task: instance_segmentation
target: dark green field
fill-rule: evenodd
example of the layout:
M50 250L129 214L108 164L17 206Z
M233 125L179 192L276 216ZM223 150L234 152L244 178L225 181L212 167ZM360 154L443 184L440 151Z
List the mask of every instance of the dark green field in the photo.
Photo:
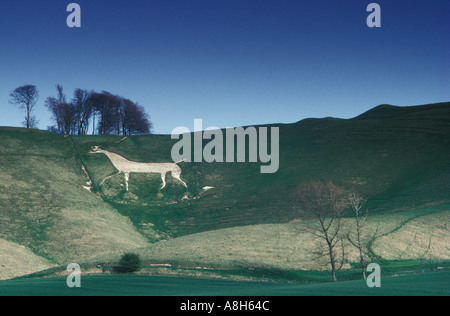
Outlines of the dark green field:
M138 296L311 296L349 296L446 296L450 295L450 271L394 277L387 277L382 279L380 288L369 288L364 281L349 281L331 284L331 283L304 285L270 283L242 282L150 276L88 276L82 277L81 288L67 288L65 278L51 278L5 281L0 282L0 296L88 296L125 296L129 295Z

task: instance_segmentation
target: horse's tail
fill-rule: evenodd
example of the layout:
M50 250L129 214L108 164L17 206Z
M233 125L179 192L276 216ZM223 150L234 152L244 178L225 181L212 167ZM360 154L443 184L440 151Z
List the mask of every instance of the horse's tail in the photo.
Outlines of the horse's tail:
M186 159L184 158L179 161L174 163L178 165L180 163L186 161Z

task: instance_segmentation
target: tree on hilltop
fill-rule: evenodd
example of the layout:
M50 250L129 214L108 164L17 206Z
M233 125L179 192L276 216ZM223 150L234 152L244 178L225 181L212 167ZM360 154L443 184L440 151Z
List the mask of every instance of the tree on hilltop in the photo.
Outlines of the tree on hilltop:
M91 91L80 89L75 89L73 97L71 101L72 106L74 110L75 117L74 117L76 128L76 133L79 135L86 135L88 131L89 127L89 122L94 110L93 104L92 93Z
M45 102L45 104L49 111L51 112L53 121L56 123L56 129L59 133L67 135L75 133L76 129L75 114L75 110L71 103L67 102L67 98L63 92L63 87L57 83L56 87L57 93L57 97L48 97Z
M137 135L150 134L152 129L152 124L149 117L146 113L144 107L130 100L120 96L112 94L106 91L102 91L101 93L93 93L92 97L95 110L95 113L98 113L98 125L97 130L100 135L110 134L127 136L132 135Z
M150 134L152 129L152 124L149 117L145 111L144 107L126 98L103 91L101 93L80 89L75 89L72 99L68 102L61 85L56 85L57 97L48 97L45 102L45 105L52 114L52 119L57 125L53 127L49 127L50 130L69 135L73 134L84 135L88 133L90 122L92 122L93 135L96 131L99 135L121 135L125 136L136 135Z
M18 105L19 109L25 109L26 111L25 122L24 120L23 125L27 128L37 128L37 122L36 118L32 114L33 109L37 102L39 95L37 88L33 85L25 85L15 89L10 95L10 103L13 104Z

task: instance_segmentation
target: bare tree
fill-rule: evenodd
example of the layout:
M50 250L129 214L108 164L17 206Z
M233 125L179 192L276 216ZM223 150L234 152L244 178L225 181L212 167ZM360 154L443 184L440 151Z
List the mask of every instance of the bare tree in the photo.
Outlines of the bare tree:
M121 119L122 133L124 136L133 135L133 134L138 135L147 134L151 133L152 125L148 115L145 112L145 108L135 103L128 99L123 99L122 104L123 110Z
M52 119L56 124L56 130L58 133L62 133L61 105L66 102L65 97L63 93L63 87L60 85L56 85L57 93L57 97L48 97L45 101L45 105L51 113L52 115Z
M355 190L352 190L349 195L349 199L350 205L355 215L356 235L356 241L353 240L349 234L348 239L359 251L359 255L362 272L363 279L366 279L365 270L365 253L363 244L362 239L362 231L366 223L366 220L368 215L368 211L365 205L366 200L361 197Z
M100 114L103 107L104 99L103 94L101 93L95 92L91 92L90 99L92 110L92 122L93 126L92 131L92 135L94 135L98 129L96 126L97 118L97 114L101 119L101 114Z
M118 129L120 132L120 127L117 126L118 118L117 120L118 109L120 106L120 101L118 97L106 91L102 91L101 93L96 93L94 96L95 102L95 106L99 115L98 127L97 127L99 135L104 135L117 133Z
M152 125L149 117L146 113L144 108L131 100L103 91L101 93L79 89L75 89L71 102L67 102L61 85L56 85L57 96L47 98L45 104L52 114L53 119L56 123L56 127L50 129L65 134L71 134L86 135L89 128L89 123L92 116L93 134L97 131L99 135L113 134L126 136L135 134L139 135L151 133Z
M143 107L130 100L117 95L114 95L103 90L101 93L92 93L92 102L94 109L94 122L96 112L99 116L97 129L99 134L112 134L128 136L134 134L151 134L152 124Z
M75 89L73 98L71 102L75 112L76 120L76 130L79 135L86 135L89 128L89 121L92 115L93 111L93 100L91 97L92 93L86 90L79 89Z
M75 133L76 129L76 112L72 104L67 102L66 96L64 95L62 86L58 84L56 87L57 93L57 97L48 97L45 102L46 107L49 109L52 114L52 118L55 122L57 126L56 128L59 133L67 135Z
M342 217L348 204L347 197L343 190L338 187L330 181L326 183L318 181L312 181L301 184L298 188L297 193L300 204L303 210L312 215L317 220L317 224L311 228L311 233L323 241L325 251L319 254L325 255L329 258L329 262L332 272L332 277L333 283L337 281L336 273L342 268L345 261L345 253L343 240L344 234L342 233L343 227Z
M37 102L39 95L37 88L33 85L25 85L15 89L10 95L11 98L9 103L18 105L20 109L25 109L26 111L25 121L23 123L26 128L32 128L36 127L37 123L36 118L32 114L33 109Z

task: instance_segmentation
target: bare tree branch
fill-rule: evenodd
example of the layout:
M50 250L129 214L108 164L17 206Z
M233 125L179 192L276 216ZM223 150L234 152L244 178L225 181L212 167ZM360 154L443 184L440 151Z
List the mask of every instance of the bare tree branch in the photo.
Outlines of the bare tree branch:
M362 239L362 230L365 225L368 214L368 210L364 206L366 200L361 197L354 189L349 194L349 201L352 209L355 215L356 235L357 240L353 242L349 234L347 238L351 243L353 245L358 249L362 274L363 279L366 279L365 270L365 252ZM362 213L365 208L365 214Z
M15 89L10 95L10 103L13 104L18 105L19 109L25 109L26 111L25 121L23 123L26 128L32 128L36 127L37 123L36 118L32 114L33 109L36 104L39 97L38 91L34 85L25 85Z
M337 281L336 272L340 270L344 264L345 260L345 254L342 233L343 226L342 219L346 208L348 204L347 197L343 190L336 186L330 181L326 183L315 181L311 181L302 184L298 187L297 194L298 199L303 210L313 215L319 223L317 228L312 234L324 241L326 252L329 258L329 263L331 267L333 281ZM342 249L341 255L339 259L337 251L338 244Z

